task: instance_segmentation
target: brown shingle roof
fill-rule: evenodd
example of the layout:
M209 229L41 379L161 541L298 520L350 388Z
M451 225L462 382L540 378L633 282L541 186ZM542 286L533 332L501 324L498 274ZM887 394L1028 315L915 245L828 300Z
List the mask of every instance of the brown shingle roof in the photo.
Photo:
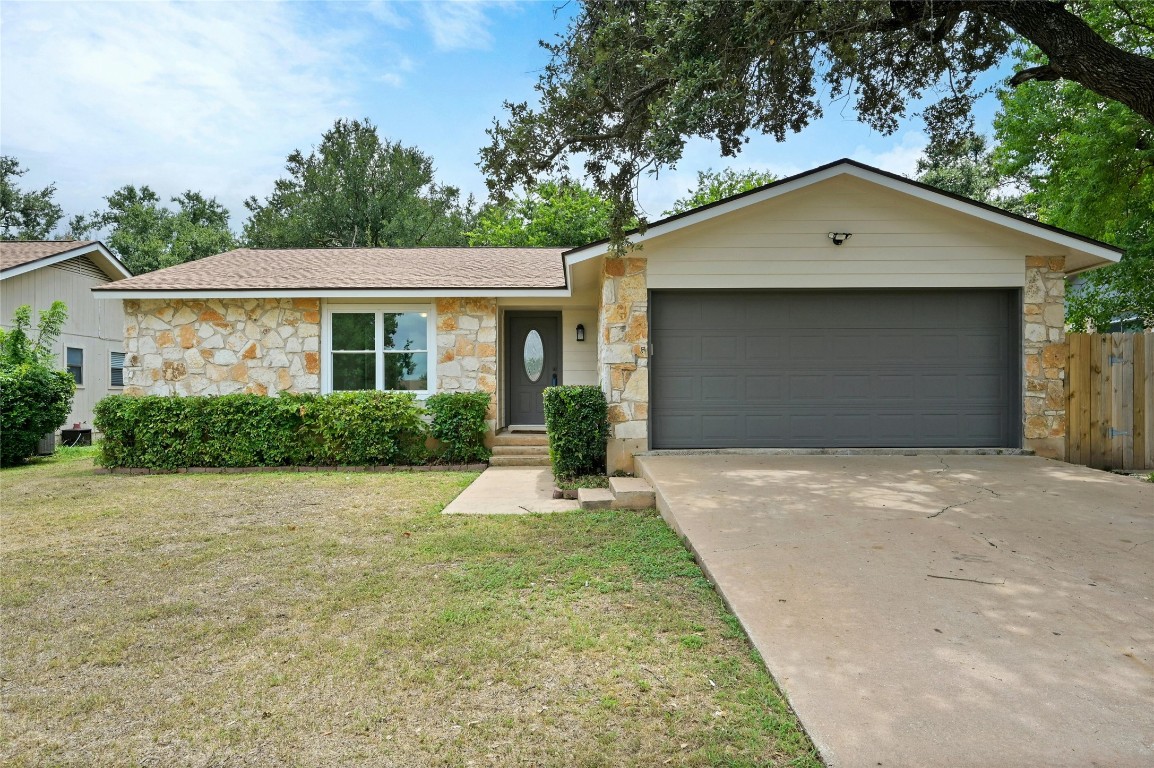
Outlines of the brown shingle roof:
M302 290L413 289L471 289L564 288L566 283L561 248L434 247L412 248L239 249L126 279L95 290L188 291Z
M86 246L92 245L97 241L6 241L0 242L0 271L6 270Z

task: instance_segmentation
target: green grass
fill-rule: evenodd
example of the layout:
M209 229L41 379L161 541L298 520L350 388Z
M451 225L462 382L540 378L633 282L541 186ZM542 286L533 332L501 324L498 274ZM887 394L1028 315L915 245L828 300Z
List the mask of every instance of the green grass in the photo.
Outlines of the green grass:
M459 473L100 476L91 474L91 449L67 449L56 457L0 473L4 499L0 600L2 732L0 763L7 765L92 764L703 766L819 766L818 758L751 646L679 541L655 513L608 512L508 517L442 516L438 511L475 477Z

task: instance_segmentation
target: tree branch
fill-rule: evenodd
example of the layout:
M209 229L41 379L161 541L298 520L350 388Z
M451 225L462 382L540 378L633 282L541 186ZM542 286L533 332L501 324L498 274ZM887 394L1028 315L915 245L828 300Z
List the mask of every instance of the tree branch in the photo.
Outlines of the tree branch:
M1032 80L1037 81L1055 81L1061 79L1062 75L1055 70L1050 64L1034 67L1019 71L1008 81L1011 86L1016 87L1024 83Z

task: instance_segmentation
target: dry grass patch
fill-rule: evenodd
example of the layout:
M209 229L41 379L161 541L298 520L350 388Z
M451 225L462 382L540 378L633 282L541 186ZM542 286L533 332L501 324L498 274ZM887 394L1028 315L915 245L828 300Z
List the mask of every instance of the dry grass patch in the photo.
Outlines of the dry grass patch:
M611 513L489 518L437 514L474 476L455 473L94 476L86 453L3 472L2 668L3 726L0 761L8 765L81 764L483 766L820 765L812 748L743 635L673 534L654 514Z

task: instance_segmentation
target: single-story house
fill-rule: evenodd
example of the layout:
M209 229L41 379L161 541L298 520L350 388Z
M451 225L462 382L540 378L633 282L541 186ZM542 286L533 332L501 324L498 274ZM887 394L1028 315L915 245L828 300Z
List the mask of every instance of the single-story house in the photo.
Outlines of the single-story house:
M128 392L194 394L383 388L425 393L481 390L494 394L491 429L542 424L541 389L551 384L600 384L611 405L610 469L630 468L634 453L650 449L769 447L1026 447L1053 458L1065 456L1064 282L1067 275L1119 260L1119 249L848 160L842 160L658 222L630 238L637 248L619 258L604 241L570 249L478 248L263 250L241 249L94 289L101 297L125 302Z
M123 313L119 306L95 300L91 289L130 277L130 273L111 251L98 241L0 241L0 305L3 309L0 324L10 330L14 309L23 305L31 306L33 325L38 321L39 312L47 309L57 300L64 302L68 310L68 318L56 343L60 368L71 371L77 385L72 410L64 426L70 427L77 422L91 428L95 403L107 395L123 391Z

